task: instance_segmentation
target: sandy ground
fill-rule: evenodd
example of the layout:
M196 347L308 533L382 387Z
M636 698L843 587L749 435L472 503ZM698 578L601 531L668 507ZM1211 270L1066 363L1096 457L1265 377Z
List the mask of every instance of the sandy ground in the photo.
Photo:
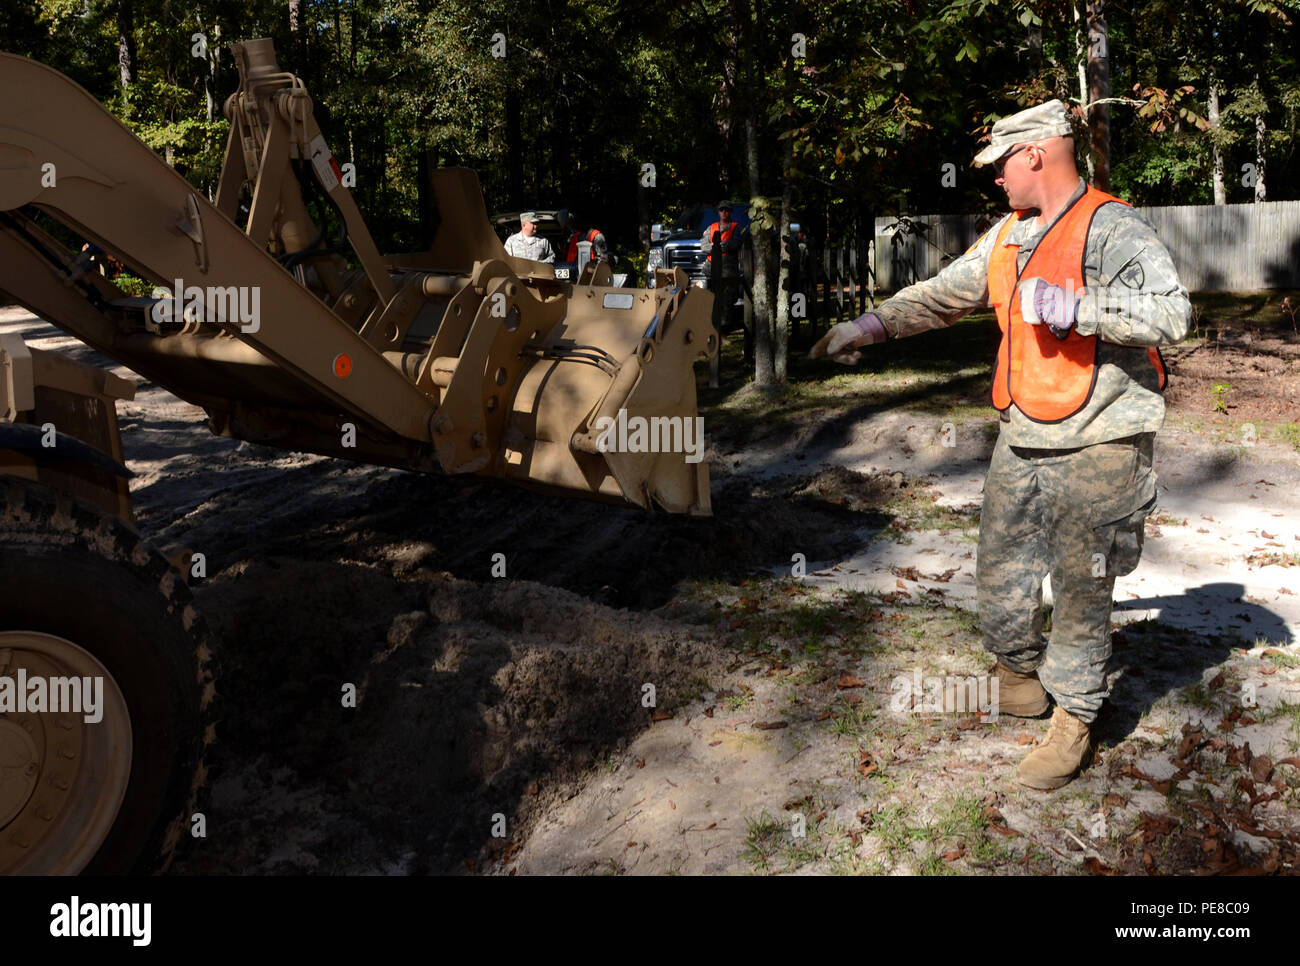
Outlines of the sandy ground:
M1013 766L1046 731L1046 721L895 710L890 687L900 673L982 675L988 664L972 628L975 534L992 423L970 418L942 445L936 417L899 409L809 428L761 449L712 440L715 518L692 521L528 495L469 480L422 476L278 451L210 436L201 411L146 383L119 411L141 531L168 553L186 549L206 554L209 574L192 589L221 642L223 718L208 834L176 865L176 872L580 873L1229 871L1295 871L1300 756L1300 567L1300 455L1272 442L1227 442L1172 425L1156 443L1161 498L1139 570L1117 583L1115 697L1100 725L1102 756L1084 777L1052 796L1010 782ZM17 309L0 309L0 328L102 365L83 345ZM878 510L902 499L951 509L945 525ZM491 578L493 553L507 554L508 579ZM343 685L358 686L358 708L340 707ZM790 577L795 554L808 561L806 576Z

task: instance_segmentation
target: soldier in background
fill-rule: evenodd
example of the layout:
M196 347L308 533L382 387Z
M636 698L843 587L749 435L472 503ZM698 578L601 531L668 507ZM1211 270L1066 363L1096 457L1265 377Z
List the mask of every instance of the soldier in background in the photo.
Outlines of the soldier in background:
M701 237L700 248L707 257L706 262L708 287L714 294L712 322L720 342L730 309L740 297L744 282L740 266L740 256L744 243L744 233L732 219L733 207L731 201L721 200L716 206L718 220L708 226ZM710 359L709 388L718 388L721 347ZM750 354L750 336L747 329L745 336L747 359Z
M1000 411L1000 433L985 483L977 562L978 607L983 644L996 657L1000 712L1033 717L1047 710L1049 692L1057 704L1047 738L1018 766L1017 779L1031 788L1052 789L1066 784L1087 765L1093 751L1091 727L1109 693L1106 677L1114 580L1134 570L1141 555L1144 521L1156 503L1153 438L1163 423L1165 372L1157 347L1179 343L1188 333L1191 306L1168 251L1146 219L1126 203L1086 185L1079 176L1065 105L1055 99L996 122L990 144L975 157L975 165L991 165L1013 211L934 278L903 289L872 312L833 327L811 351L850 365L860 358L859 348L951 324L974 309L993 305L1003 337L993 375L993 402ZM1042 583L1049 573L1054 601L1050 640L1043 639Z
M549 264L555 262L555 254L548 240L537 233L538 218L534 210L521 213L521 231L508 237L505 243L505 250L509 255Z
M592 226L585 217L571 209L561 209L556 215L557 222L567 235L567 249L564 261L574 263L578 262L578 244L583 241L591 243L591 260L598 262L610 262L610 257L606 239L602 232Z

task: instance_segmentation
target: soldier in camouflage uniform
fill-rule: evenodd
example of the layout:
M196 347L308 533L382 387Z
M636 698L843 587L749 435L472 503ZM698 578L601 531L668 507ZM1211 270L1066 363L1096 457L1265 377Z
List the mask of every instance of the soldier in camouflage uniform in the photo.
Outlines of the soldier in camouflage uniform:
M811 351L850 365L860 359L860 347L951 324L975 308L994 306L1003 336L994 373L994 403L1000 411L1000 432L985 484L977 562L978 607L983 645L998 658L1000 712L1032 716L1045 712L1049 692L1057 704L1047 738L1021 763L1016 778L1030 787L1048 789L1063 786L1088 764L1092 749L1090 729L1107 695L1106 670L1111 651L1109 630L1114 580L1136 568L1141 553L1144 521L1156 504L1151 445L1164 419L1164 366L1156 348L1181 342L1188 332L1191 305L1168 252L1149 223L1129 205L1087 186L1078 175L1068 117L1061 101L1051 101L996 122L990 145L976 156L975 165L993 165L1013 211L934 278L905 288L863 317L833 327ZM1054 601L1050 640L1043 640L1042 582L1049 573Z
M538 221L536 213L532 211L521 213L521 231L509 236L505 243L505 249L508 255L550 264L554 263L555 255L552 247L546 238L536 233Z

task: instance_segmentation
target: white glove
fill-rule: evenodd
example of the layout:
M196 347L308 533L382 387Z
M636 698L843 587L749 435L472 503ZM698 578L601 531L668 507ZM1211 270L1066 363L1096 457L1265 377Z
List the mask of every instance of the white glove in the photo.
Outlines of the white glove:
M840 323L832 327L810 350L809 358L815 359L827 356L845 365L856 364L862 355L855 350L860 347L885 341L888 336L883 324L875 312L869 312L850 322Z
M1076 321L1080 295L1070 289L1054 285L1039 277L1031 277L1020 281L1020 302L1022 318L1030 325L1046 324L1049 330L1059 339L1067 338Z

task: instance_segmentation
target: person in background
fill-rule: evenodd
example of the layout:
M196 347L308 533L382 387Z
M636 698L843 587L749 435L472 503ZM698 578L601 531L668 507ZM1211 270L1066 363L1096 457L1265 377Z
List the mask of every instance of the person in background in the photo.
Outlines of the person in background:
M520 214L521 231L509 236L505 243L505 251L512 256L549 264L554 263L555 254L548 240L537 233L538 218L535 211L527 211Z
M714 293L712 322L720 342L728 311L741 296L743 281L740 265L740 255L744 242L744 233L732 219L733 207L731 201L723 200L716 205L717 220L707 227L701 239L701 251L707 255L706 264L709 291ZM710 360L709 388L719 388L719 364L721 348ZM748 348L748 332L746 332L746 343Z

